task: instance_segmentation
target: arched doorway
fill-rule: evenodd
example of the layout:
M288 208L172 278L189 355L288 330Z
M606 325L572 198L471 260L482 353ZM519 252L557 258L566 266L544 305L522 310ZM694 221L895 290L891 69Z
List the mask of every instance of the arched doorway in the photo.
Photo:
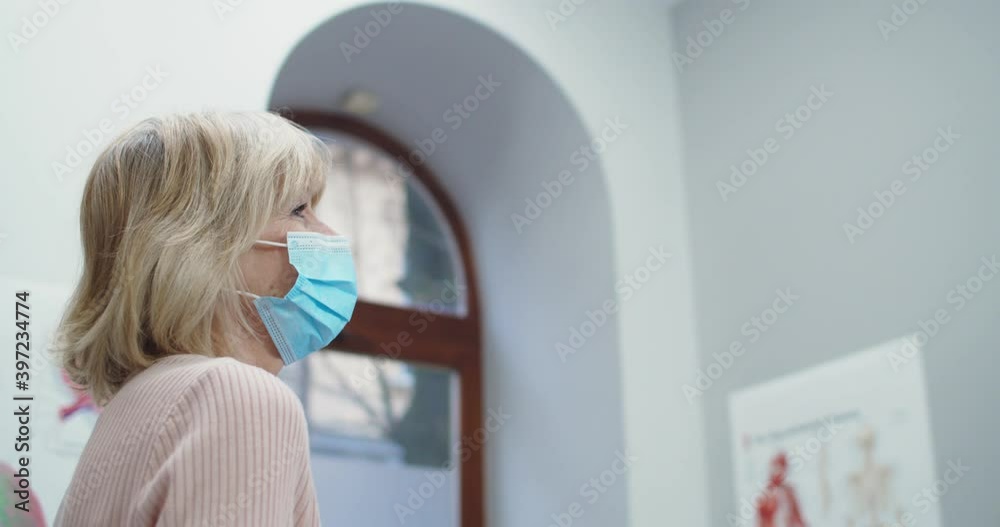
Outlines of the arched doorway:
M448 526L515 525L546 524L594 473L600 473L624 445L617 318L611 316L577 353L563 361L553 347L568 338L568 328L580 325L588 310L615 296L614 247L605 178L600 160L580 154L600 132L587 130L567 97L543 67L511 41L473 19L440 8L404 3L401 11L384 15L390 4L374 4L342 12L313 29L290 52L275 81L269 107L289 110L293 117L310 113L341 114L362 108L353 118L384 133L405 147L413 163L426 166L453 202L456 215L467 233L480 307L482 398L480 412L486 419L477 424L482 441L471 438L472 453L483 456L482 491L456 480L435 491L405 523L411 525ZM313 458L318 492L341 500L322 510L324 522L399 525L394 508L436 477L418 469L413 479L398 471L390 474L369 463L364 470L395 479L379 483L363 474L345 483L342 468L354 460L321 468ZM626 484L613 486L587 509L587 525L615 525L627 523ZM562 176L569 184L527 225L518 225L511 219ZM495 428L488 419L505 415L511 417ZM376 104L355 104L358 91ZM376 36L354 40L368 26ZM454 519L435 523L436 512ZM456 508L454 515L434 507L443 506ZM344 43L359 51L345 53Z

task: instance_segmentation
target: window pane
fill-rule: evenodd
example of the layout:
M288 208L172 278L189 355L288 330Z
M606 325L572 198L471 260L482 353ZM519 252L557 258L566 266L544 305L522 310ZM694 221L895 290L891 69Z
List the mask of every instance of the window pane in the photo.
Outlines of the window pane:
M336 230L350 237L358 269L359 298L370 302L461 315L466 313L465 283L457 244L444 216L427 190L406 167L380 148L355 137L331 130L313 129L314 133L327 143L334 160L326 191L317 208L318 217Z
M454 457L453 447L458 431L456 412L456 375L449 370L399 361L325 350L310 355L305 360L283 369L281 376L300 394L309 422L314 450L428 467L445 468Z
M337 525L364 525L370 527L399 527L401 513L408 527L456 527L458 523L459 485L457 376L451 371L409 363L323 350L283 369L280 375L300 396L309 422L312 469L324 524ZM415 491L423 503L415 508L411 502Z

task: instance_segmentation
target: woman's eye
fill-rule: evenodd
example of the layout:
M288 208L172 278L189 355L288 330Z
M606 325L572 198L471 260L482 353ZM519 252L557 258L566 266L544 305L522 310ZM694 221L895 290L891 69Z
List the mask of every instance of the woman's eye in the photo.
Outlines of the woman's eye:
M293 209L292 214L292 215L301 217L307 207L307 204L302 204Z

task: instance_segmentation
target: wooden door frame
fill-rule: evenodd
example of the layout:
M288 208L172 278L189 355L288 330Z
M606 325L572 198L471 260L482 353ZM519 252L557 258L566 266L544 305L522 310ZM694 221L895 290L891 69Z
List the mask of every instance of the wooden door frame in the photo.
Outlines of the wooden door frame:
M387 356L392 359L430 364L454 370L458 374L460 407L459 418L462 443L473 438L483 425L482 358L480 306L475 267L468 236L454 203L425 163L414 164L410 159L411 151L390 135L353 115L312 110L293 110L281 113L306 129L323 128L360 138L380 148L408 170L430 194L444 216L457 244L465 283L466 316L461 317L379 304L358 300L351 322L331 345L331 349L374 357ZM450 450L460 470L460 526L465 527L484 527L484 444L477 449L470 449L468 459L459 462L459 451ZM398 354L388 355L381 344L397 341L404 331L413 339L409 345L401 346ZM414 315L429 319L424 329L414 336L412 329Z

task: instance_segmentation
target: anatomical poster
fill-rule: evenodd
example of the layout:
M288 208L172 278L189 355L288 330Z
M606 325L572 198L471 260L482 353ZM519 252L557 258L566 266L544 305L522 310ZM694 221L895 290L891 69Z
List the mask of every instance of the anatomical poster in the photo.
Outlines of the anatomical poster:
M736 392L729 399L733 462L735 502L726 517L728 525L754 527L940 527L940 483L935 477L923 360L918 337L908 336L787 376Z

